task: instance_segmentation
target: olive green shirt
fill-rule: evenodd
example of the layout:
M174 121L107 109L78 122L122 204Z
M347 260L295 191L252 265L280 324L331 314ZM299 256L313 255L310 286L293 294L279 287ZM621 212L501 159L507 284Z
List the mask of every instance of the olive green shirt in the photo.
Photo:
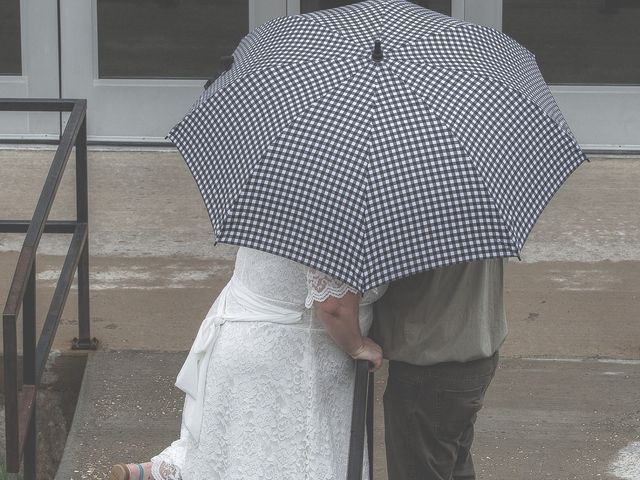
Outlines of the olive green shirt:
M385 358L424 366L444 362L463 362L492 356L500 347L507 334L503 297L504 259L491 259L462 263L428 271L392 282L383 297L374 304L374 322L371 336L382 346Z

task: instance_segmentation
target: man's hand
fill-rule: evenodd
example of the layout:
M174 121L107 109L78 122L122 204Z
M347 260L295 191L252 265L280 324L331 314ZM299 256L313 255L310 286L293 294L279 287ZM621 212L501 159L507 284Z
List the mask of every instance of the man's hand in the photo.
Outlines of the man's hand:
M351 357L356 360L368 360L370 364L369 372L375 372L382 366L382 350L380 346L368 337L362 337L362 346L355 352L350 353Z

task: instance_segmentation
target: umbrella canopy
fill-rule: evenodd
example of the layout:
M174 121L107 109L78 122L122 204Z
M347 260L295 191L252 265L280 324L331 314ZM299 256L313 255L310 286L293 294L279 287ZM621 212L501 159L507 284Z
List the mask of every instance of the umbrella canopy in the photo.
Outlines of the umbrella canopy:
M333 275L363 291L377 285L435 267L493 257L518 256L528 234L546 204L568 175L585 159L529 51L499 31L450 18L403 0L371 0L340 8L274 19L248 34L233 53L233 66L212 83L187 115L168 135L187 162L202 194L219 242L247 246L283 256Z

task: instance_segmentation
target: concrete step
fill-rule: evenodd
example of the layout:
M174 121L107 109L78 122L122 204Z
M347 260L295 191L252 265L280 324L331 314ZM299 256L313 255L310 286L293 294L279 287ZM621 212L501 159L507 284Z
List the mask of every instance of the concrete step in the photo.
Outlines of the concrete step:
M136 461L145 461L165 448L179 433L180 421L183 399L182 392L174 387L175 378L187 353L131 351L98 351L89 354L75 414L64 452L55 480L104 479L113 463Z

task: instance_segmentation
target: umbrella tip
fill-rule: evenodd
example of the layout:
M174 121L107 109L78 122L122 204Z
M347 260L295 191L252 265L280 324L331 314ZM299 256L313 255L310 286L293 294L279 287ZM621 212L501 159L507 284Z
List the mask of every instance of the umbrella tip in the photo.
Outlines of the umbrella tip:
M372 55L372 59L376 62L378 62L382 60L383 59L383 55L382 51L381 42L378 38L376 41L375 39L374 47Z

